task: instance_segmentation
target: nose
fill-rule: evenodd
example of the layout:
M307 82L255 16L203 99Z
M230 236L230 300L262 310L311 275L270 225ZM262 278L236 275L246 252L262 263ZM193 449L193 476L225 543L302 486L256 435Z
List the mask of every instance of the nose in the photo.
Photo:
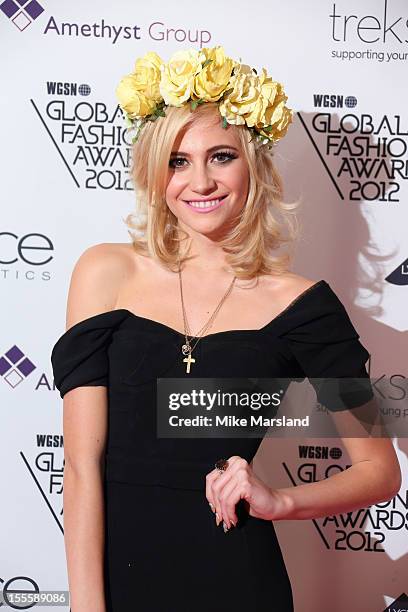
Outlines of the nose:
M210 171L206 163L197 162L197 163L192 165L191 171L189 179L190 189L198 193L205 193L215 188L216 186L216 182L212 176Z

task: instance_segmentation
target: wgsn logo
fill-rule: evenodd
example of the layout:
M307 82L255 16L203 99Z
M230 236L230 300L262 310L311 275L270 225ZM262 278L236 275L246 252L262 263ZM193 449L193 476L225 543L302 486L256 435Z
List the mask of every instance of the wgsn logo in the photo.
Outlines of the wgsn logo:
M307 117L298 111L299 119L333 187L340 199L352 202L374 202L378 205L393 205L400 202L400 186L408 177L408 166L406 159L408 152L408 122L405 114L376 115L356 111L357 103L357 96L325 93L314 93L313 104L315 108L340 109L344 107L346 112L342 114L320 111Z
M63 163L72 182L77 188L112 190L133 190L129 175L129 170L131 159L131 142L124 125L123 114L119 105L111 105L97 98L89 84L60 81L48 81L45 85L45 95L30 100L35 114L42 125L51 147L54 151L56 162Z
M47 89L47 93L50 95L67 96L75 96L80 95L85 97L91 95L91 87L87 84L79 84L71 82L64 82L48 81L46 85Z
M313 98L314 100L314 106L320 108L320 107L327 108L352 108L356 107L357 103L357 99L353 96L346 96L335 94L314 94Z
M64 460L63 451L63 436L58 434L42 433L37 433L33 451L20 451L20 456L26 469L32 480L34 486L56 523L59 530L63 533L62 519L63 509L62 503Z
M342 455L342 451L339 447L334 447L330 448L326 446L299 445L298 450L299 458L303 459L307 458L312 459L340 459Z
M384 553L386 545L391 543L398 532L403 540L406 536L408 525L408 490L402 490L391 500L346 513L342 513L312 520L318 534L325 547L330 550L378 553ZM320 481L347 469L351 466L341 461L342 451L337 447L299 446L298 450L299 458L312 457L316 458L301 461L292 467L286 461L282 464L285 472L292 485L295 486ZM321 459L315 460L319 454Z
M0 5L0 10L20 31L24 31L29 26L44 12L44 8L35 0L4 0Z

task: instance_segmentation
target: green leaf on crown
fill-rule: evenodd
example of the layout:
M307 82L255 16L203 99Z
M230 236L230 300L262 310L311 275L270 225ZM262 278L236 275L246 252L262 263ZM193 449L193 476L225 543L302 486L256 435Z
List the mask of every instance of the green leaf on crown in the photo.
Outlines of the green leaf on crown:
M204 99L200 98L196 100L191 100L190 102L191 110L195 110L197 107L197 106L206 102Z

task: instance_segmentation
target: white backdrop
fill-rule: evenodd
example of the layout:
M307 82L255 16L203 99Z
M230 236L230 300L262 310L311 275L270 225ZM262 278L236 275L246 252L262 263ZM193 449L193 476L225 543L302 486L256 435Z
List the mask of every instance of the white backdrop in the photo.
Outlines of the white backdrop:
M69 279L75 261L88 246L102 242L127 242L129 238L123 219L134 207L134 196L127 179L128 152L113 90L121 77L131 71L135 58L153 49L165 60L178 48L223 45L228 54L267 72L285 84L289 106L296 111L294 123L274 154L285 181L287 200L302 198L304 235L298 249L293 270L314 279L326 279L343 301L370 355L371 377L391 376L406 390L408 252L406 238L408 98L406 79L408 58L407 33L408 4L402 0L350 0L303 2L230 1L134 3L128 0L90 2L45 0L7 0L0 2L1 64L1 184L2 196L0 237L1 287L0 396L2 482L0 520L0 589L66 590L67 586L62 524L62 402L53 386L49 351L65 327L65 308ZM286 521L275 523L294 590L296 611L381 611L408 589L408 483L407 438L394 441L405 477L396 499L349 515L311 521ZM328 458L317 458L319 440L265 440L255 460L255 467L268 483L284 487L322 478L349 465L347 456L337 440L319 441Z

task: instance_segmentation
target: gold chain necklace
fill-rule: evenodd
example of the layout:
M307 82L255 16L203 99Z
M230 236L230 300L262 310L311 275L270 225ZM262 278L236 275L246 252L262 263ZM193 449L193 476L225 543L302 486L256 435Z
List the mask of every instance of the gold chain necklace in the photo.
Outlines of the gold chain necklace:
M187 318L183 295L181 271L180 260L178 269L181 301L183 314L185 343L181 346L181 351L183 355L188 355L183 360L186 364L186 373L190 373L191 364L197 362L191 355L193 351L202 337L202 335L208 328L212 324L222 305L232 291L236 279L235 275L227 290L208 321L194 337L190 333L190 329ZM197 339L193 346L191 346L188 336Z

